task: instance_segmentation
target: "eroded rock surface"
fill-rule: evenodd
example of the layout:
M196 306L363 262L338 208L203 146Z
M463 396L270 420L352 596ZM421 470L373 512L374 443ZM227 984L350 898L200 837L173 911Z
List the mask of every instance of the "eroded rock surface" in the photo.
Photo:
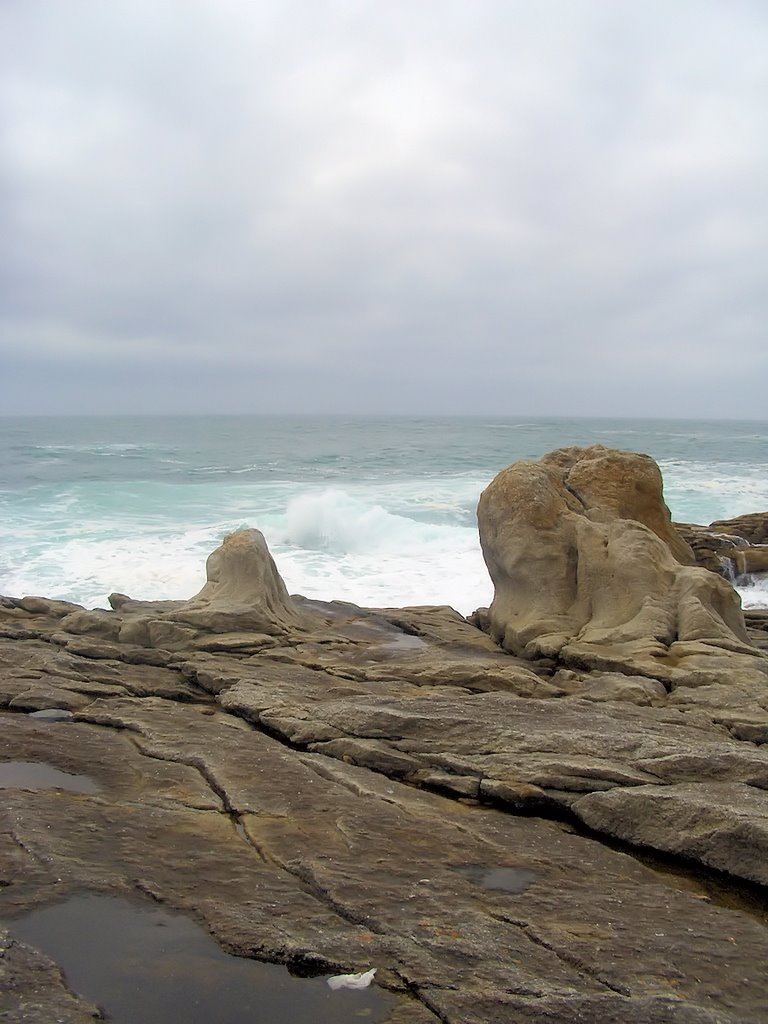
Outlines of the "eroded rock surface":
M741 581L745 577L756 575L762 576L768 572L768 513L756 513L713 523L706 527L693 524L675 524L676 529L683 539L693 550L697 563L731 580Z
M613 671L655 679L671 689L679 685L714 685L737 677L750 687L768 681L768 662L749 640L736 591L714 573L690 564L694 557L672 526L662 496L659 470L647 456L616 452L597 446L587 449L561 449L536 462L518 462L500 473L482 494L477 511L481 545L495 589L492 607L475 618L507 651L530 658L549 656L565 668Z
M768 642L768 613L742 616L732 599L683 562L666 549L664 514L631 524L626 498L584 470L578 495L557 485L567 459L558 454L532 474L541 485L527 500L554 544L566 533L576 545L575 608L547 612L545 642L524 645L518 658L450 608L368 609L288 597L255 537L226 542L199 602L141 602L113 594L111 611L92 611L38 597L0 602L0 761L39 762L95 782L95 793L17 786L3 790L0 812L0 919L10 931L0 950L0 1020L93 1020L94 1007L67 990L54 964L12 939L13 920L21 913L80 891L153 899L195 917L230 951L329 973L377 969L376 982L393 993L385 1024L503 1024L522 1021L735 1024L768 1020L768 915L759 887L768 885L768 699L761 646ZM737 906L725 906L704 874L691 875L691 865L717 869L756 886ZM601 842L601 837L679 858L664 875ZM585 581L601 582L621 607L610 624L609 603L593 593L591 617L573 633L563 625L587 608ZM630 583L662 580L660 598L616 597L624 549ZM71 713L69 721L42 721L29 713L57 707ZM645 464L638 491L644 500L657 491ZM652 620L669 625L651 640L637 625ZM529 551L541 571L551 557L544 544ZM599 569L579 568L578 558L602 551ZM634 639L616 639L633 607ZM696 637L690 624L701 614L707 629ZM535 599L533 569L522 579ZM610 510L594 505L600 487Z
M750 544L755 545L768 545L768 512L759 512L757 513L750 513L727 520L719 520L710 524L710 529L719 531L726 534L739 536Z
M631 859L551 823L451 801L321 753L299 753L224 711L156 698L97 698L76 724L50 726L17 714L2 721L2 757L52 762L65 772L87 772L101 784L99 796L49 791L6 791L3 812L3 913L11 916L44 900L83 890L124 894L138 890L200 919L231 951L297 964L326 964L329 971L377 967L377 980L402 995L391 1021L514 1021L519 1019L602 1020L608 1006L618 1021L678 1020L761 1020L768 977L768 933L763 925L741 913L716 906L667 882ZM508 889L487 887L466 868L508 871Z

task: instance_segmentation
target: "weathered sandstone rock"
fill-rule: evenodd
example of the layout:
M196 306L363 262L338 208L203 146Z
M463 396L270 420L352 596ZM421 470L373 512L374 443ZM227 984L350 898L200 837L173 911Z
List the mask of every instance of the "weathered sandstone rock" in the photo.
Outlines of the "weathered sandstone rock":
M606 515L611 518L641 522L665 542L677 560L683 564L695 564L693 553L674 528L669 511L664 501L662 476L657 464L649 456L596 445L586 449L574 447L556 450L542 457L540 462L557 470L568 490L586 510L594 512L596 516Z
M768 573L768 545L734 548L728 555L732 562L737 576Z
M762 778L762 789L748 783L686 782L664 786L640 786L629 790L594 793L579 800L575 808L577 814L589 826L612 833L630 841L644 841L655 848L699 860L710 866L731 872L736 868L742 877L768 885L768 802L765 791L768 779ZM695 775L700 781L706 770L706 765L701 765Z
M731 580L748 575L768 572L768 516L768 512L742 517L731 520L716 522L707 527L690 524L675 524L676 531L692 547L697 563Z
M735 549L747 546L747 541L738 536L719 532L708 527L685 523L675 523L675 528L692 550L697 564L731 581L735 574L730 557Z
M527 657L550 656L569 667L638 673L671 686L685 685L689 665L698 684L736 671L751 677L766 678L768 664L749 640L736 591L711 572L682 562L693 562L692 553L672 527L663 502L659 470L647 456L614 452L598 446L588 449L563 449L535 462L519 462L500 473L479 498L478 519L482 549L496 591L490 609L476 618L507 651ZM722 665L723 648L735 654Z
M739 536L752 545L763 545L768 544L768 512L746 514L729 520L716 521L710 524L710 529L726 534Z
M227 632L246 629L270 635L283 634L298 626L299 618L262 535L257 529L238 531L227 536L219 547L209 556L206 566L206 583L199 593L170 612L167 617L212 632Z

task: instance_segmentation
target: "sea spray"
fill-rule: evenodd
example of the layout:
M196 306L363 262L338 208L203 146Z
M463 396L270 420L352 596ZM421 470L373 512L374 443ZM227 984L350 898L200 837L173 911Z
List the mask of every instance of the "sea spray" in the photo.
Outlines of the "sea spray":
M285 524L282 531L278 531L276 539L280 542L299 548L324 551L341 555L393 548L408 542L411 523L405 518L389 513L379 505L371 505L355 499L344 491L330 489L315 493L300 495L289 502L285 516Z

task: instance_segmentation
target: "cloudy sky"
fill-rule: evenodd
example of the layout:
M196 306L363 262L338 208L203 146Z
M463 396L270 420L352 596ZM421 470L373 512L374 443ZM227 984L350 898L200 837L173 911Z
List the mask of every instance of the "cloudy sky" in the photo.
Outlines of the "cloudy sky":
M0 413L121 412L342 412L653 415L766 417L768 372L768 3L758 0L244 0L2 0L0 15Z

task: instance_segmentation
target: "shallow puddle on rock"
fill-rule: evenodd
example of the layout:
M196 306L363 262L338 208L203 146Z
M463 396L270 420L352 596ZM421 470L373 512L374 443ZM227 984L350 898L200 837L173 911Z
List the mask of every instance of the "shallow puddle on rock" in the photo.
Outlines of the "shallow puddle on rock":
M13 936L43 951L63 969L71 989L102 1007L109 1021L119 1024L167 1024L172 1021L197 1024L353 1024L379 1021L394 1005L394 996L380 989L331 991L323 977L303 978L293 977L285 967L230 955L220 948L207 932L187 917L148 904L144 906L113 897L90 894L74 896L59 904L38 909L8 924Z
M66 773L44 762L7 761L0 763L0 788L16 788L32 790L55 788L72 792L92 794L100 791L100 786L86 775Z
M386 650L393 653L410 652L426 648L427 644L422 638L409 634L404 633L397 635L390 640L378 645L378 649L382 651Z
M453 869L472 882L486 888L517 893L524 891L541 875L537 872L528 869L505 867L492 867L481 865L464 865Z

